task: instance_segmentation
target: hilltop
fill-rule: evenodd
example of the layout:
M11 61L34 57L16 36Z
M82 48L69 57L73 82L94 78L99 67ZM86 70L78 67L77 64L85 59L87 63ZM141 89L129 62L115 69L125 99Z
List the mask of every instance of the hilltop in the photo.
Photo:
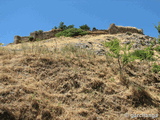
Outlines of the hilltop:
M134 32L125 32L117 33L97 34L92 34L74 37L54 37L40 41L28 42L30 41L22 42L18 44L12 44L4 47L0 47L0 120L22 120L26 119L31 120L118 120L116 119L125 120L130 119L135 116L132 114L153 114L152 117L158 120L160 113L160 71L158 67L156 70L153 64L160 66L160 55L159 42L155 40L155 38ZM154 60L145 59L141 60L137 59L133 62L129 62L124 68L124 78L127 82L124 84L120 78L118 59L108 55L110 49L104 46L105 42L110 42L116 39L120 40L120 46L131 45L131 51L142 50L151 46L148 50L154 52L153 56ZM131 120L144 119L152 120L151 116L147 118L134 118Z

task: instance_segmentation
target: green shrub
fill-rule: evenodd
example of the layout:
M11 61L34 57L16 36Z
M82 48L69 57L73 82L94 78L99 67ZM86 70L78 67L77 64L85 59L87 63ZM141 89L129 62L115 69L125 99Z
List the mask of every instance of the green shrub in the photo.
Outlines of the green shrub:
M157 73L159 73L160 71L160 65L154 64L153 64L152 68L152 72Z
M67 26L66 30L67 29L74 28L74 25L71 25Z
M33 41L34 39L34 37L30 36L29 39L29 41Z
M160 35L160 23L159 21L158 26L154 26L157 30Z
M53 29L57 29L57 27L55 25Z
M43 30L39 30L36 32L40 33L43 33Z
M131 55L136 57L137 59L144 60L153 60L153 57L154 53L149 46L148 48L147 48L143 50L135 50L135 51L131 53Z
M90 30L90 27L86 24L81 26L80 25L80 29L88 31L86 30Z
M160 52L160 46L158 46L153 49L156 50L158 52Z
M88 32L81 30L83 29L71 28L69 29L67 29L56 34L55 36L58 37L63 36L68 37L72 37L80 35L86 35L87 33Z
M96 31L97 30L95 26L94 28L93 26L92 31Z

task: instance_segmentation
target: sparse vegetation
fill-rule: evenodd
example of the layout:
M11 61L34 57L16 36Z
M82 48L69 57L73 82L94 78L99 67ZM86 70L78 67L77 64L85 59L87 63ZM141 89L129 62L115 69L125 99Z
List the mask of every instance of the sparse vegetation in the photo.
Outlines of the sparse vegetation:
M158 52L160 52L160 46L157 46L153 49L156 50Z
M110 56L116 58L117 58L119 67L120 74L120 78L121 82L125 84L126 85L128 81L125 79L123 74L125 65L126 65L130 62L135 60L137 58L133 56L132 56L130 52L129 51L131 48L132 47L130 43L130 45L125 45L124 47L120 46L120 44L119 40L115 39L109 42L105 42L104 45L105 47L109 47L110 48L110 52L107 52L106 55L106 59L108 54Z
M43 30L39 30L36 32L40 33L43 33Z
M158 65L154 63L152 66L152 72L156 73L160 73L160 65Z

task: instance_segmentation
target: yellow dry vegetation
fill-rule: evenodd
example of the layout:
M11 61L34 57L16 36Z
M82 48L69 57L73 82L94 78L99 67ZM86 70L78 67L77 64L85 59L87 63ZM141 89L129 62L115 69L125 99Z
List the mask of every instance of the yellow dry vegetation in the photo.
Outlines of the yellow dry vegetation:
M76 48L69 43L85 42L83 43L92 42L102 43L100 42L105 40L109 37L116 37L121 40L124 39L115 35L104 35L92 36L86 35L86 36L74 38L69 38L61 37L37 42L12 45L0 48L0 119L3 120L127 120L131 119L131 116L125 116L127 112L128 115L135 114L160 114L160 74L151 72L151 62L145 61L135 61L128 64L126 68L125 77L129 81L127 87L120 82L119 77L119 70L117 60L110 57L98 56L89 50L85 49ZM97 46L93 46L95 50ZM137 120L141 118L133 118ZM65 46L67 42L69 44Z

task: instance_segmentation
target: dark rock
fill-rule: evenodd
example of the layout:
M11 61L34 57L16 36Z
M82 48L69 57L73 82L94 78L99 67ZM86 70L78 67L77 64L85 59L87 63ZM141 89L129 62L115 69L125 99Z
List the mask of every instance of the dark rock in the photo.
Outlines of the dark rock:
M85 48L89 48L89 45L88 45L84 43L76 43L75 47L78 47L84 49Z
M123 42L123 44L130 44L132 42L128 41L124 41L126 42Z
M93 42L87 42L92 45L93 45Z
M112 39L108 38L106 40L110 41Z
M102 56L100 55L105 55L106 51L103 49L99 49L101 50L96 50L95 52L96 54Z
M147 39L151 38L147 35L145 35L145 38Z
M134 43L132 46L132 48L137 49L139 49L141 45L137 43Z

